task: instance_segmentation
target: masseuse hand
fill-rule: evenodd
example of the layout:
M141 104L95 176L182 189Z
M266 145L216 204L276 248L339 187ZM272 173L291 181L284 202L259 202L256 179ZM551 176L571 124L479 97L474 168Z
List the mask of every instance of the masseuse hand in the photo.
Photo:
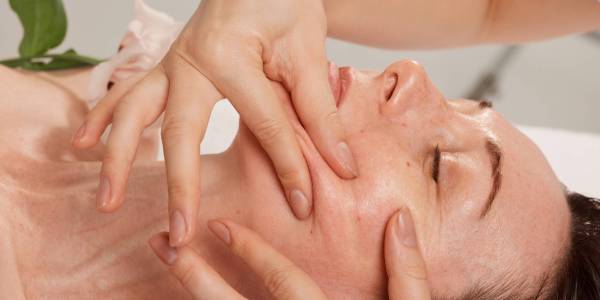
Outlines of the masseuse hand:
M258 276L275 299L285 300L306 299L326 299L325 295L314 281L298 267L270 246L255 233L248 229L229 221L211 221L208 226L214 234L223 241L228 248L245 262ZM393 215L388 222L385 234L384 254L388 280L388 295L391 300L425 300L430 299L429 289L426 277L426 268L418 247L412 219L408 210L404 209ZM150 245L162 261L169 266L171 272L196 299L245 299L230 286L190 247L170 248L165 234L158 234L149 241Z
M112 122L112 127L102 168L97 203L99 209L108 212L116 210L122 203L129 171L142 130L152 124L165 111L162 133L169 191L170 241L172 246L184 245L194 236L196 220L200 199L200 163L199 148L214 104L224 97L229 99L272 160L290 206L297 217L303 219L310 215L312 207L312 191L309 173L294 132L272 88L271 80L280 82L289 90L296 113L322 155L339 176L347 179L355 177L357 173L353 157L345 141L345 134L338 117L335 102L328 82L328 66L325 53L326 17L321 0L235 0L204 0L160 64L121 97L119 92L110 93L90 112L85 124L74 140L75 147L86 148L95 145L106 127Z

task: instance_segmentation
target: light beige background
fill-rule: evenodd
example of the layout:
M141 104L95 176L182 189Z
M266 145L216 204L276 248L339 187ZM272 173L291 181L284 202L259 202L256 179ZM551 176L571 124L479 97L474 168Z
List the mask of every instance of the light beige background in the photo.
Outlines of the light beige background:
M600 132L600 122L597 115L600 111L600 43L580 37L568 37L544 42L525 45L507 69L500 83L500 92L496 100L496 108L511 120L523 124L565 128L585 131ZM381 69L396 60L406 58L415 59L424 65L437 85L448 97L463 97L475 83L477 79L490 65L501 49L497 46L486 46L473 48L436 51L384 51L331 40L328 44L328 55L339 65L351 65L362 68ZM66 40L60 49L72 47L83 53L101 57L108 57L114 52L132 14L132 2L124 0L64 0L69 20L69 28ZM18 43L22 33L18 20L8 5L8 1L0 1L0 58L16 55ZM165 11L179 20L185 21L192 13L200 1L183 1L147 0L150 5Z

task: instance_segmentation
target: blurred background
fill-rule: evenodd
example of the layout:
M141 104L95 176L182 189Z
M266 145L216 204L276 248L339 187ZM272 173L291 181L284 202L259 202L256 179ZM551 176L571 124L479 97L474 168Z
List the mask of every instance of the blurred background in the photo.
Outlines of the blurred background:
M495 108L511 121L522 124L600 133L600 123L596 114L600 111L600 36L587 35L562 38L549 41L521 45L509 50L502 46L481 46L476 48L427 51L388 51L359 46L331 39L327 47L329 58L341 66L350 65L360 68L381 70L396 60L407 58L416 60L425 66L433 81L445 95L451 98L458 98L476 95L495 102ZM74 48L82 54L105 58L114 53L132 15L132 2L120 0L87 1L73 0L63 0L69 21L67 38L59 50ZM16 57L18 44L22 35L21 27L16 16L10 9L8 1L0 1L0 58ZM148 4L166 12L183 23L193 12L200 1L183 1L147 0ZM486 75L491 71L497 71L495 83L488 81Z
M351 65L358 68L382 70L394 61L407 58L419 61L427 70L434 83L448 98L459 98L486 99L494 102L494 107L513 123L519 124L521 129L540 146L561 180L570 188L589 195L600 197L600 185L597 180L600 166L600 122L597 115L600 110L600 35L587 34L510 47L504 46L484 46L462 49L427 51L388 51L359 46L335 40L329 40L327 46L328 56L340 66ZM114 54L132 16L133 10L133 1L115 0L90 1L72 0L63 0L68 17L69 25L66 40L55 52L75 48L79 53L105 59ZM237 130L238 116L228 102L223 101L215 108L201 149L203 153L215 153L226 149ZM22 29L16 16L11 10L7 0L0 0L0 59L15 57L22 34ZM180 1L146 0L149 5L165 12L182 22L186 21L198 5L199 0Z

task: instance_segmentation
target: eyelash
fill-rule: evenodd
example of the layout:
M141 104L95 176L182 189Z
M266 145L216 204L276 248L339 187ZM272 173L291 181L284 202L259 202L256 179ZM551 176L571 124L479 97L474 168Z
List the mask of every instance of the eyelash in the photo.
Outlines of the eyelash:
M438 145L437 144L434 150L434 159L432 165L432 172L431 170L433 180L437 183L438 183L439 170L440 166L441 152Z

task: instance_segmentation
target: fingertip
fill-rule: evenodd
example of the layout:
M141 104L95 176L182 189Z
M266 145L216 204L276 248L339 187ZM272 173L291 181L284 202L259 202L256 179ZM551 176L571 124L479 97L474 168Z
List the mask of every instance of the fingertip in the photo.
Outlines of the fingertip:
M82 143L82 139L84 138L87 125L85 121L76 131L72 138L71 142L72 146L76 148L80 148L80 146Z
M326 60L323 60L322 66L314 66L301 73L297 84L293 86L292 95L292 100L296 111L303 124L319 151L338 176L344 179L352 179L358 176L359 172L356 161L350 148L346 140L346 134L338 110L335 99L327 79L327 72L321 72L328 69ZM320 78L324 80L317 80Z
M299 165L295 168L302 171L283 172L282 174L278 174L278 178L282 185L284 190L284 195L291 210L295 217L301 220L305 220L311 215L313 203L312 198L312 188L309 169L304 161L298 161ZM304 158L302 154L299 155Z
M195 234L196 226L194 226L196 222L196 218L191 215L186 213L179 209L175 209L170 215L169 232L169 242L172 247L181 247L187 245L193 238Z
M170 266L174 264L177 260L178 256L177 249L169 245L169 240L167 232L161 232L151 237L148 242L149 245L157 257L165 264Z
M414 224L410 211L404 207L395 212L390 219L387 225L385 235L386 253L386 257L390 258L393 261L397 261L397 258L408 252L414 252L419 253L419 251Z
M119 103L116 99L109 99L108 96L103 99L91 110L88 113L85 120L76 132L72 140L72 145L77 148L82 149L86 149L95 146L103 133L112 121L114 112Z
M427 280L427 271L425 263L420 251L411 214L407 208L402 208L391 217L386 228L384 252L385 252L385 264L388 277L388 293L391 299L430 299L429 287Z
M96 207L98 211L105 212L110 212L109 207L109 203L111 202L112 194L110 181L108 177L104 175L101 175L99 184L98 189L96 195Z
M155 254L164 264L168 266L169 271L185 288L189 292L193 295L195 299L243 299L199 254L190 247L183 247L175 248L170 245L168 232L162 232L151 237L148 242L149 245Z
M405 247L413 249L418 249L417 239L413 221L412 216L410 212L407 208L402 208L396 213L395 218L395 238L401 242Z
M298 219L303 220L307 219L311 214L313 205L311 200L305 193L298 189L293 189L290 193L289 191L288 200L289 204L294 214Z
M106 213L111 213L119 209L122 205L124 201L124 191L125 187L124 184L120 184L117 180L114 175L108 176L109 172L104 171L109 168L103 165L103 169L101 172L98 188L96 195L96 208L99 212Z
M178 247L183 245L186 237L187 227L185 220L182 213L178 210L174 210L170 215L169 232L169 242L170 246L174 247Z
M96 145L100 139L100 137L104 131L105 128L102 128L100 132L95 132L99 129L92 128L94 127L88 122L81 126L73 137L71 143L72 146L77 149L88 149ZM86 127L82 129L83 125ZM81 133L78 131L84 131Z
M342 179L350 180L359 176L359 168L353 153L342 131L338 132L332 129L320 129L325 126L320 126L317 133L314 130L309 133L316 147L332 170ZM324 133L323 130L330 130Z
M294 214L299 220L305 220L309 218L312 213L313 206L312 183L310 176L309 159L305 156L309 151L305 140L296 132L296 138L305 162L304 166L306 166L306 175L297 177L297 182L290 183L286 190L286 196L288 203ZM282 179L281 182L285 182Z
M232 241L230 228L221 220L215 219L216 220L212 220L208 221L207 225L208 227L215 236L219 238L222 242L229 246L229 244L230 246Z
M336 156L343 170L340 175L345 179L353 179L357 177L359 173L356 161L353 154L350 149L349 145L344 141L337 143L336 150Z

